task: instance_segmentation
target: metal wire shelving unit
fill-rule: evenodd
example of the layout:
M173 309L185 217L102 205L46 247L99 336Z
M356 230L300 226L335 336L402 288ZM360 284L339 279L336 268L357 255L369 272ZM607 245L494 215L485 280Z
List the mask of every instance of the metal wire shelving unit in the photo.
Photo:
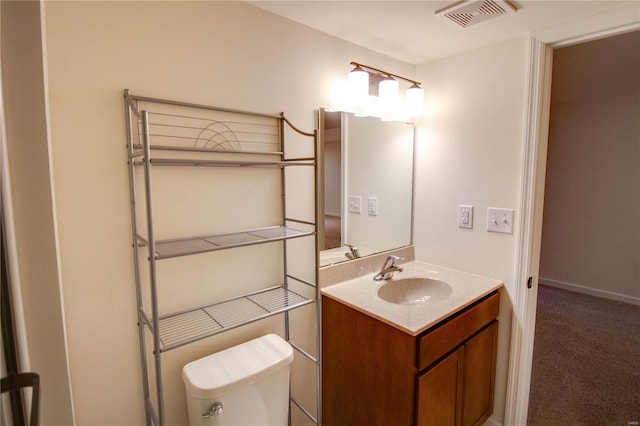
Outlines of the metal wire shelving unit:
M317 187L317 130L312 133L304 132L292 125L284 115L269 115L133 95L125 89L125 101L131 206L131 216L138 317L138 328L146 420L147 425L165 426L166 420L162 371L162 354L166 352L272 316L282 315L286 339L296 351L316 365L316 416L290 394L291 405L298 407L315 425L321 425L321 342L318 275L317 196L313 196L315 204L313 221L288 217L285 191L285 173L288 168L313 168L314 195ZM238 230L213 229L214 233L176 238L158 239L154 225L154 170L160 167L234 168L275 168L281 170L280 177L282 193L282 221L270 226ZM283 245L283 282L277 285L267 285L259 290L170 312L161 312L157 264L167 259L277 242ZM289 312L295 309L315 303L316 355L311 354L290 339ZM313 237L315 276L313 282L293 275L288 271L287 244L290 240ZM312 140L312 156L289 158L285 153L285 129ZM293 284L312 289L313 296L304 295L292 288ZM143 180L143 194L139 194L139 180ZM137 171L142 168L142 179ZM152 342L146 341L149 334Z

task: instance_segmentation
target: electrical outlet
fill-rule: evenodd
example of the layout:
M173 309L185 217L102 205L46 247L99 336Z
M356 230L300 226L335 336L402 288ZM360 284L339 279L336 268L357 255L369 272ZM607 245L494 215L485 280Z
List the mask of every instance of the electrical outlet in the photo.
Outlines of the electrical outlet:
M469 228L469 229L473 228L473 206L465 205L459 205L458 216L458 227L463 228Z
M360 214L361 212L361 197L359 196L349 196L348 200L349 204L349 212Z
M493 208L487 208L487 232L494 232L510 234L514 233L513 232L513 225L514 211L513 209Z

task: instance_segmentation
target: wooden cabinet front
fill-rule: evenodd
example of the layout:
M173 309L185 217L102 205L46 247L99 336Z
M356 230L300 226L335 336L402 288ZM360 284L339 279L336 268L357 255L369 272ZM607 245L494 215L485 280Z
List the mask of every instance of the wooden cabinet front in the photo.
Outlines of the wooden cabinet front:
M494 398L495 365L497 345L497 321L493 321L490 325L467 341L452 353L425 371L418 379L418 403L417 426L442 426L447 425L466 426L483 424L492 414Z
M495 292L416 337L408 334L332 299L322 297L323 344L323 398L323 426L393 425L398 426L465 426L482 424L492 413L493 408L497 343L499 294Z

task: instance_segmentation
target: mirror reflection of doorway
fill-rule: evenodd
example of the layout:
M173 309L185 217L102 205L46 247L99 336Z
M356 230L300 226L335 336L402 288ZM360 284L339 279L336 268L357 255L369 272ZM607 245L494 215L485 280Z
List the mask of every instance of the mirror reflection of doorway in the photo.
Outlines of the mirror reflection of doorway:
M324 135L324 210L324 249L329 249L336 248L341 246L341 195L342 167L341 112L337 111L326 111L325 116L323 133Z

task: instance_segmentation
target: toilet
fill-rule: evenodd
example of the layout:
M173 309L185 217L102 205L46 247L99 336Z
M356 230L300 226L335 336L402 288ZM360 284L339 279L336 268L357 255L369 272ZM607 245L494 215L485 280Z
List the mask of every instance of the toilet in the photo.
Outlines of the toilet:
M186 364L183 368L182 377L185 384L190 426L246 426L250 425L271 426L286 426L288 421L289 399L289 381L290 365L293 359L292 346L276 334L269 334L213 354Z

